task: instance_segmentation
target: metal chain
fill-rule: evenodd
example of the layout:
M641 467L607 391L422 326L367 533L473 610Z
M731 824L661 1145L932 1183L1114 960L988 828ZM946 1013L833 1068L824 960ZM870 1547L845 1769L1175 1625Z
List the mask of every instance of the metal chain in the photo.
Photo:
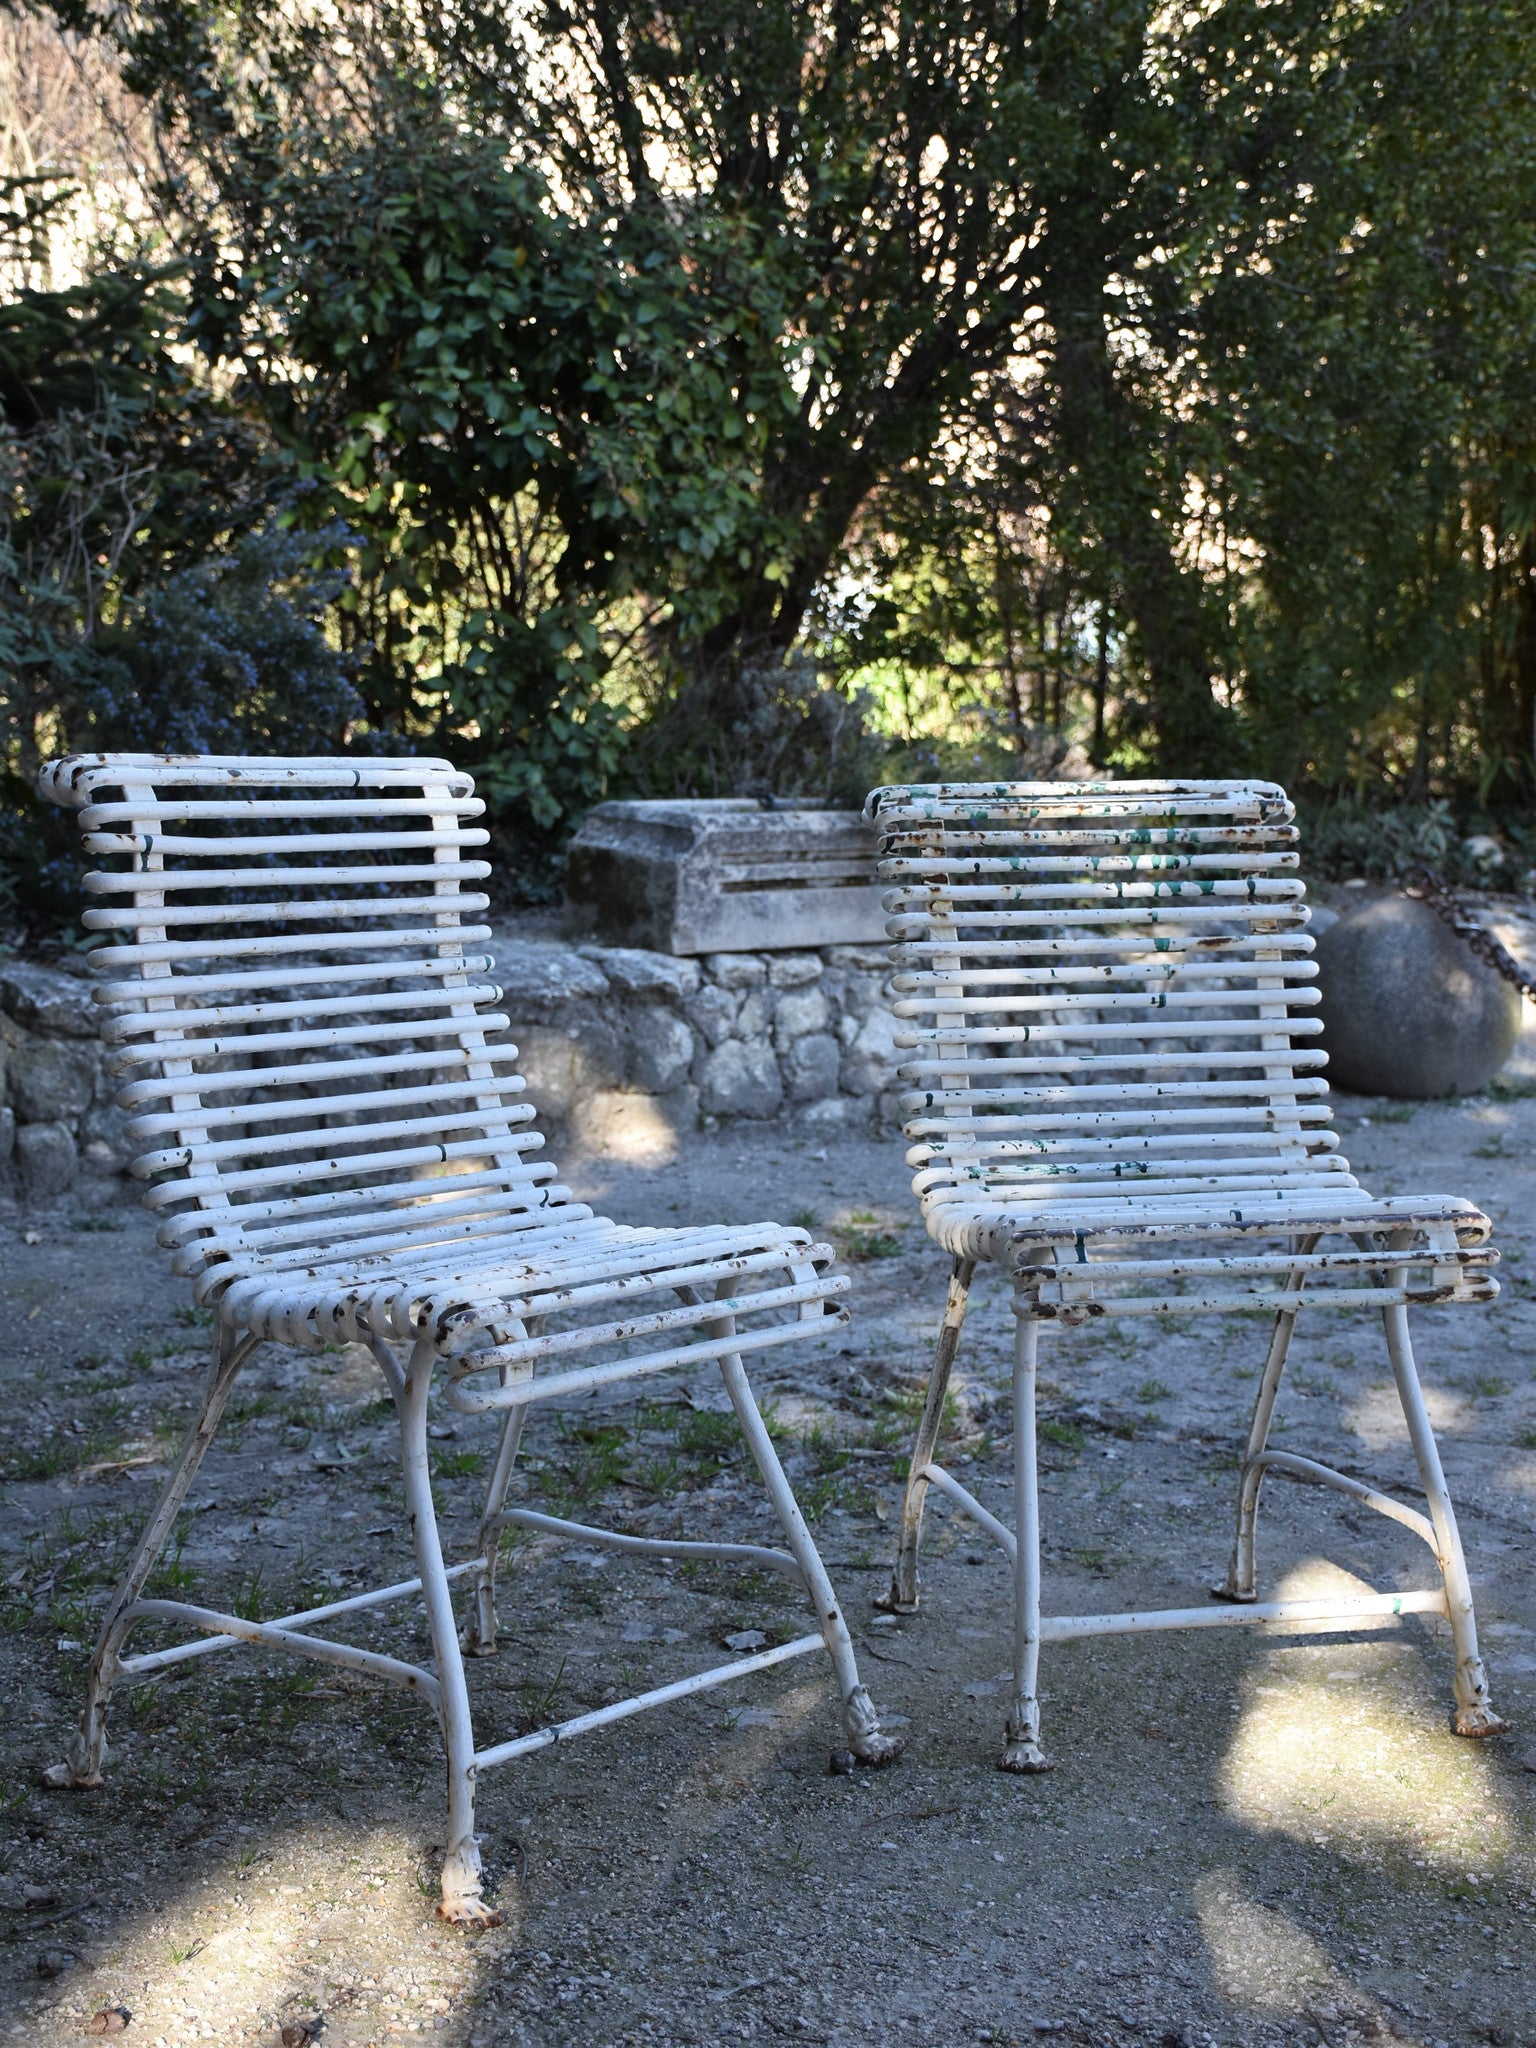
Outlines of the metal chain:
M1405 888L1409 895L1426 901L1441 919L1460 936L1473 952L1531 1000L1536 1001L1536 976L1530 975L1493 934L1480 923L1475 914L1460 902L1436 870L1421 862L1405 870Z

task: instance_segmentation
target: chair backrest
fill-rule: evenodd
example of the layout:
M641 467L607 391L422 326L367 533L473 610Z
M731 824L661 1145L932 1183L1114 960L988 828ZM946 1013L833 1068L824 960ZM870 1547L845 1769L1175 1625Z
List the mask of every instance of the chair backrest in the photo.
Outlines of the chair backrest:
M1297 1196L1356 1187L1331 1133L1316 1019L1292 1013L1317 1003L1292 804L1272 783L1147 781L952 785L877 789L865 807L880 836L903 1064L905 1127L925 1209L964 1204L1128 1214L1155 1205L1176 1212L1264 1189Z
M123 1107L151 1209L183 1211L160 1230L189 1272L238 1254L308 1254L321 1262L546 1222L566 1195L528 1156L540 1147L510 1044L487 1041L508 1027L484 953L487 862L471 855L487 841L471 779L440 759L280 759L102 754L61 759L41 771L41 793L78 811L84 850L98 862L86 877L85 927L105 940L93 957Z

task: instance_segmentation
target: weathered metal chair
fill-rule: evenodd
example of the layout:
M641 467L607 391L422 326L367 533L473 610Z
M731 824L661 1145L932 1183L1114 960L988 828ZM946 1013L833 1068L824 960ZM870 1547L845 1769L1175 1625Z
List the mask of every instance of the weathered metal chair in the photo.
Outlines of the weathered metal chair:
M108 1608L93 1659L82 1726L69 1761L48 1774L55 1785L99 1785L111 1692L202 1654L253 1644L369 1674L418 1693L437 1715L448 1760L448 1832L439 1911L449 1920L488 1924L473 1817L476 1775L546 1745L826 1647L836 1672L847 1748L864 1764L889 1762L901 1745L881 1733L835 1596L748 1383L743 1357L820 1336L847 1318L830 1247L779 1225L624 1228L578 1204L535 1157L541 1146L514 1062L484 955L482 830L471 778L436 760L173 758L98 754L54 762L39 778L44 795L77 809L85 850L101 864L86 877L86 927L111 940L93 958L110 978L98 989L149 1208L165 1217L158 1238L216 1318L215 1355L201 1413ZM371 1349L394 1399L418 1577L267 1622L142 1594L242 1367L265 1341L304 1347L359 1340ZM787 1576L808 1594L818 1632L513 1739L476 1747L462 1656L495 1651L497 1548L509 1524L631 1553L743 1561ZM626 1379L716 1364L783 1528L788 1549L630 1537L507 1505L508 1485L528 1412ZM474 1557L446 1566L428 1477L427 1398L439 1375L452 1409L504 1414ZM427 1611L433 1662L421 1666L320 1636L320 1625L419 1593ZM189 1624L199 1638L129 1656L125 1641L139 1621ZM467 1582L472 1601L461 1648L450 1588Z
M1409 1304L1489 1301L1497 1294L1488 1220L1466 1200L1369 1196L1335 1147L1315 1020L1292 1013L1317 1001L1292 805L1272 783L1148 781L1099 784L988 784L877 789L866 804L879 836L900 1019L908 1157L929 1234L953 1259L952 1279L908 1477L889 1610L913 1612L925 1492L936 1485L994 1538L1014 1564L1014 1675L1001 1768L1025 1773L1045 1768L1036 1685L1041 1642L1237 1622L1347 1626L1372 1615L1431 1612L1448 1618L1455 1646L1455 1730L1470 1737L1498 1731L1478 1648L1467 1568L1409 1341ZM1219 1607L1041 1619L1035 1396L1037 1346L1042 1323L1240 1312L1274 1313L1239 1481L1235 1546ZM1379 1306L1395 1383L1427 1499L1427 1515L1309 1458L1268 1448L1272 1416L1299 1311ZM1257 1602L1255 1526L1261 1483L1271 1471L1334 1488L1419 1534L1434 1555L1442 1584L1426 1591ZM934 1459L973 1275L986 1260L1011 1282L1015 1317L1012 1533Z

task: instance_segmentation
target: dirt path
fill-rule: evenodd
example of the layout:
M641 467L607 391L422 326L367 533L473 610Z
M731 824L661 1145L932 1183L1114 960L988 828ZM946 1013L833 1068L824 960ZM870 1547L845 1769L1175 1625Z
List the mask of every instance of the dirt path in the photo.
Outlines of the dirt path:
M1356 1637L1158 1636L1047 1651L1042 1688L1054 1774L1020 1781L995 1772L1008 1649L1003 1568L972 1525L937 1510L921 1615L878 1623L903 1439L943 1295L943 1262L913 1225L899 1143L738 1131L692 1140L669 1166L584 1162L571 1181L628 1220L812 1215L853 1253L853 1328L769 1383L792 1468L858 1627L868 1682L911 1741L892 1773L826 1776L835 1722L821 1664L809 1661L506 1769L481 1788L487 1856L509 1923L475 1942L434 1923L427 1851L439 1819L436 1744L418 1710L326 1673L220 1657L120 1702L107 1790L71 1796L37 1790L40 1767L63 1752L95 1612L191 1401L205 1338L136 1210L121 1204L0 1221L0 1283L11 1311L0 1434L6 1784L0 2030L31 2045L73 2040L98 2008L128 2008L130 2044L277 2043L279 2026L320 2018L327 2048L427 2035L455 2048L784 2039L838 2044L996 2042L1536 2041L1536 1444L1533 1099L1397 1110L1341 1098L1344 1145L1373 1189L1470 1193L1499 1221L1507 1287L1497 1306L1421 1315L1420 1348L1472 1559L1496 1696L1516 1732L1483 1746L1450 1737L1448 1644L1415 1622ZM1055 1610L1198 1602L1226 1556L1233 1463L1264 1333L1235 1319L1134 1333L1121 1328L1048 1338L1047 1600ZM165 1577L263 1611L409 1572L379 1384L363 1352L264 1354L243 1384ZM506 1581L504 1652L472 1669L481 1713L506 1728L697 1668L735 1630L803 1631L788 1593L726 1572L638 1567L542 1541L522 1546ZM527 1496L664 1530L766 1531L767 1518L703 1383L545 1423L532 1443ZM1388 1392L1379 1326L1345 1315L1304 1327L1285 1411L1288 1441L1407 1482L1410 1456ZM1383 1588L1427 1582L1411 1536L1324 1495L1272 1486L1263 1536L1266 1584L1293 1588L1333 1566ZM997 1508L1006 1500L1007 1300L989 1289L967 1331L958 1419L969 1484ZM483 1436L464 1423L437 1443L454 1540L470 1542Z

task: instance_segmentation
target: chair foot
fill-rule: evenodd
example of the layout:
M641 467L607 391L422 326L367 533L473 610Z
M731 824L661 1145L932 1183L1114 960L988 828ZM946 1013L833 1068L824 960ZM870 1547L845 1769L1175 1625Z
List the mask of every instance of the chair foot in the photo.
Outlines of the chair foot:
M888 1590L873 1597L872 1604L878 1610L895 1614L909 1615L918 1612L920 1603L919 1595L915 1593L909 1598L904 1597L898 1584L894 1583Z
M1045 1754L1039 1742L1040 1718L1038 1702L1032 1695L1017 1696L1005 1724L1005 1744L997 1768L1009 1773L1025 1775L1039 1774L1054 1768L1054 1761Z
M447 1923L477 1930L487 1930L505 1924L505 1915L503 1911L480 1898L459 1897L451 1901L446 1899L440 1901L436 1909L437 1917Z
M437 1917L450 1924L481 1930L504 1924L505 1912L486 1901L481 1894L481 1864L478 1844L472 1836L452 1848L445 1858L441 1876L442 1895L436 1909Z
M41 1775L43 1785L50 1789L101 1789L106 1781L100 1768L79 1770L73 1762L62 1762L46 1767Z
M105 1732L106 1697L93 1696L87 1707L82 1726L77 1730L66 1761L46 1767L41 1775L44 1786L50 1789L100 1789L104 1784L103 1766L107 1760L108 1748Z
M1509 1723L1502 1718L1487 1704L1476 1704L1456 1709L1452 1728L1457 1736L1473 1739L1481 1739L1507 1731Z
M1024 1775L1040 1774L1055 1768L1054 1760L1045 1755L1036 1737L1027 1735L1019 1738L1008 1737L996 1767L1005 1772Z
M843 1719L848 1751L856 1765L868 1768L884 1768L894 1763L905 1751L904 1739L881 1732L877 1715L867 1688L860 1686L844 1701Z
M1257 1589L1241 1589L1230 1579L1214 1582L1209 1587L1209 1593L1212 1598L1236 1604L1248 1604L1257 1602Z

